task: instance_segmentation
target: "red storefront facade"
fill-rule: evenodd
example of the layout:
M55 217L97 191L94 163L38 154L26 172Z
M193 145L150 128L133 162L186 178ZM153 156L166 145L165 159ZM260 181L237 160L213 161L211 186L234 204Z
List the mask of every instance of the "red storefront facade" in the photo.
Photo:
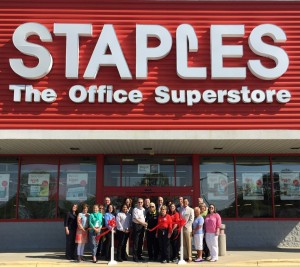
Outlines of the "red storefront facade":
M215 202L222 216L229 224L278 223L287 224L290 231L278 240L272 240L271 234L265 238L273 246L299 246L299 241L295 240L293 232L298 227L300 192L300 80L299 49L300 3L296 1L257 2L231 1L210 2L206 1L116 1L72 1L72 6L66 1L15 1L1 3L0 68L0 110L0 161L2 168L0 175L2 185L0 195L1 223L4 227L10 223L60 223L64 213L72 202L101 202L107 194L118 204L125 197L150 196L153 200L160 195L171 201L181 195L189 197L194 206L201 195L208 203ZM232 246L247 246L252 243L236 243L233 237ZM291 242L283 241L291 233ZM42 204L45 212L37 211ZM256 225L262 229L268 226Z

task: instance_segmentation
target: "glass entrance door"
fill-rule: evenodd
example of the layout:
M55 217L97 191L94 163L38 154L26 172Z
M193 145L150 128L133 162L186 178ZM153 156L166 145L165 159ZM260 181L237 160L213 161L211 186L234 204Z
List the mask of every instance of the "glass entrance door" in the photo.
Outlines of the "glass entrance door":
M105 156L104 161L103 186L101 192L98 196L100 204L105 196L109 196L115 206L119 209L125 198L129 197L133 199L133 203L136 204L136 199L140 197L144 198L149 197L152 202L156 203L159 196L163 197L165 203L171 201L177 204L179 196L188 197L191 205L194 197L192 156L170 155L165 156L161 155L156 156L144 155L121 155L119 156Z
M117 211L121 209L121 206L124 202L126 198L131 198L133 202L132 207L135 207L138 198L150 198L150 201L155 203L157 205L158 201L158 197L162 197L163 199L163 204L167 204L168 202L172 202L176 204L177 205L179 201L178 200L180 196L189 198L190 205L192 208L193 204L192 202L193 198L193 192L191 192L187 190L182 190L178 191L173 189L172 190L165 188L162 190L155 190L153 189L149 190L143 189L145 190L128 190L121 192L114 192L114 194L109 196L111 199L112 204L116 207Z

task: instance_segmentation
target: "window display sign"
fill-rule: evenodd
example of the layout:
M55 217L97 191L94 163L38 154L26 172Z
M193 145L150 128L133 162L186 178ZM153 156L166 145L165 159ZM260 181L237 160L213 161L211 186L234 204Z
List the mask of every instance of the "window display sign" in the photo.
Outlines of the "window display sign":
M158 164L138 164L138 174L158 174L160 171L160 165Z
M263 174L261 173L244 173L242 174L243 192L243 200L264 200L263 181Z
M5 202L7 202L9 198L9 182L10 174L0 174L0 201Z
M28 178L29 191L27 199L27 201L48 201L49 197L49 188L50 174L48 173L42 173L44 174L38 173L29 173Z
M87 191L88 177L88 173L68 173L67 176L67 189L66 200L73 201L82 201L87 200Z
M228 178L227 173L209 173L207 174L208 192L208 200L228 200Z
M292 173L279 173L280 196L280 199L283 200L300 200L300 189L299 172L296 172Z

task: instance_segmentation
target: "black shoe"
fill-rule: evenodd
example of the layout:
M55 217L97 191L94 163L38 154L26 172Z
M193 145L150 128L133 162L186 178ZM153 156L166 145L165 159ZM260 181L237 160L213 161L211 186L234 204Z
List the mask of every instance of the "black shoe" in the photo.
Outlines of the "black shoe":
M124 261L120 258L117 258L116 261L118 262L122 262Z
M128 261L128 258L126 257L122 257L123 262L124 261Z
M149 257L149 261L153 261L153 257Z
M145 261L143 257L138 257L139 262L144 262Z
M179 260L176 256L173 260L172 258L172 262L177 263Z
M137 258L133 258L133 261L136 262L140 262Z

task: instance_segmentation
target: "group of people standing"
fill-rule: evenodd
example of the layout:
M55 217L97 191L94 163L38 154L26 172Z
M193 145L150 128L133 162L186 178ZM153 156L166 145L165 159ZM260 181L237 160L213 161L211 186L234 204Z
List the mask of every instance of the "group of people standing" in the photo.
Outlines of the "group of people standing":
M162 197L158 197L156 204L148 198L144 199L138 198L136 205L132 204L132 199L126 198L120 208L120 211L116 213L115 208L111 203L109 197L106 197L104 205L93 205L93 212L89 214L87 205L83 203L82 210L77 216L78 207L75 203L67 214L65 219L66 241L66 255L67 259L77 259L79 262L84 260L83 255L85 244L89 242L94 264L100 256L104 256L106 260L110 260L110 251L112 239L110 232L116 230L117 249L116 260L120 262L128 260L128 256L126 252L126 246L130 235L132 242L132 251L133 261L138 262L143 262L145 261L142 255L144 243L144 238L146 238L149 261L159 261L163 263L176 262L179 260L180 239L180 230L182 227L183 237L183 258L188 262L192 262L192 241L197 252L197 256L194 262L201 262L205 259L214 262L218 260L218 235L220 234L221 218L213 204L209 205L208 210L202 198L199 198L198 206L194 208L189 207L189 200L179 196L177 204L168 201L165 204Z

